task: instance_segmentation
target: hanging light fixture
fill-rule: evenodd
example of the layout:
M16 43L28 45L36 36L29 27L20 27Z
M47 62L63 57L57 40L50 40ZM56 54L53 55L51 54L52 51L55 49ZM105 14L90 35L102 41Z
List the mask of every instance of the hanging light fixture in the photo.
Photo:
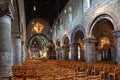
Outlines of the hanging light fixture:
M34 3L33 10L36 11L36 9L35 0L34 1Z
M35 12L36 10L36 6L34 4L33 9Z

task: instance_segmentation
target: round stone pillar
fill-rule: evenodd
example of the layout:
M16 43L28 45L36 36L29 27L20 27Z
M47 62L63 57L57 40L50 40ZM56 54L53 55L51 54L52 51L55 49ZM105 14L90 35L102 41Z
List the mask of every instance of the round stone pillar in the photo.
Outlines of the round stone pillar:
M13 65L21 65L21 39L19 38L13 38Z
M69 56L70 56L69 52L70 54L70 50L69 46L67 47L66 48L66 60L70 60Z
M12 44L11 53L11 66L13 66L13 43L10 43ZM13 38L10 40L13 42Z
M56 60L60 60L60 47L57 47L56 50Z
M96 61L97 55L95 47L96 40L91 38L87 38L89 39L85 39L86 45L86 62L87 62L91 63Z
M62 60L65 60L66 56L66 46L62 46L62 51L61 49L62 53Z
M117 42L116 41L117 46L116 44L117 48L117 50L116 48L117 52L116 50L117 54L115 54L116 58L116 60L120 65L120 29L119 31L115 31L114 30L113 35L116 36Z
M21 50L21 62L24 62L26 58L25 45L24 41L22 41Z
M71 60L73 61L77 61L78 59L78 43L72 43L71 46Z
M11 52L12 48L10 47L12 47L11 42L11 17L10 17L6 15L5 15L1 17L0 18L0 76L11 76L12 71L11 66ZM4 79L3 79L1 80L6 80Z
M85 54L85 50L84 49L80 49L80 61L84 61Z
M66 45L62 46L62 60L69 60L69 51L66 49L68 49Z

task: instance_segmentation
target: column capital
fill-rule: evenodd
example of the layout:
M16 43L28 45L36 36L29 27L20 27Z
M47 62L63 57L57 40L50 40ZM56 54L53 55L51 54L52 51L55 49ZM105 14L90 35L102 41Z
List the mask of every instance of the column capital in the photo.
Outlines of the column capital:
M22 45L25 45L25 41L22 41Z
M62 50L66 49L66 45L62 45L61 48Z
M14 8L12 3L11 0L3 0L1 1L0 2L0 16L6 15L10 16L13 21Z
M62 49L60 47L56 47L56 51L60 51Z
M20 38L21 40L21 35L18 33L14 34L12 34L12 38Z
M67 46L63 45L62 44L61 48L65 48Z
M87 43L96 43L97 41L97 39L93 38L86 38L83 40Z
M78 43L72 43L69 45L81 45Z
M120 30L116 30L118 31L113 31L113 35L117 37L120 37Z

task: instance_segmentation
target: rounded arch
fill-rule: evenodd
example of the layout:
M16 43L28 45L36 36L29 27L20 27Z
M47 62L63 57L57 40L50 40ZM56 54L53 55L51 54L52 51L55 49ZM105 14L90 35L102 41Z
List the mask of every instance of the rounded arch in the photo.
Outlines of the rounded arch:
M62 56L61 51L61 43L59 39L57 39L56 42L56 58L57 60L61 60Z
M48 21L47 23L44 19L40 18L33 18L32 20L31 18L31 22L30 20L28 24L27 23L26 31L26 35L27 39L25 40L27 40L27 44L30 44L28 43L31 38L32 37L34 36L32 35L40 34L38 35L44 36L44 35L48 37L49 38L50 38L52 33L51 34L50 28L51 30L49 23L48 25Z
M35 34L31 37L30 38L28 41L28 48L34 38L37 36L41 36L45 38L45 40L49 41L49 38L45 35L41 33L42 34Z
M92 20L91 20L89 25L88 26L88 31L87 29L88 33L88 37L92 37L92 35L91 34L94 26L99 20L103 19L107 19L113 24L114 30L117 30L117 27L116 22L113 18L113 17L108 14L101 14L99 15Z
M75 42L74 41L74 38L77 31L80 30L83 35L83 37L87 36L85 34L85 29L82 27L84 26L78 25L77 26L76 25L72 31L71 36L71 43Z
M56 41L56 46L60 46L58 47L62 46L60 44L60 40L58 38Z
M70 50L70 46L69 43L70 45L70 40L68 35L66 33L63 37L62 42L62 59L65 60L69 60L70 59L70 55L69 50Z
M70 42L69 43L70 40L68 35L66 34L64 35L62 40L63 44L69 44Z
M89 28L88 31L88 37L90 38L94 38L98 41L95 43L95 48L96 46L95 50L97 51L96 54L97 56L100 52L99 58L96 59L98 60L102 60L100 61L104 60L106 61L111 60L115 60L116 56L116 52L114 47L116 46L115 43L116 40L115 39L112 32L117 29L117 27L115 21L112 17L113 16L111 16L107 14L101 14L96 17L94 19L91 23L88 28ZM105 52L107 53L104 53Z

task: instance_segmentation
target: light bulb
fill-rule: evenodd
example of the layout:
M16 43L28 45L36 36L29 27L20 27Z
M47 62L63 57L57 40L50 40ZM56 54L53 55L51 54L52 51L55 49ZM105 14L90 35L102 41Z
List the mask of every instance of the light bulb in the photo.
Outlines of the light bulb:
M36 6L34 6L33 8L34 12L36 10Z

